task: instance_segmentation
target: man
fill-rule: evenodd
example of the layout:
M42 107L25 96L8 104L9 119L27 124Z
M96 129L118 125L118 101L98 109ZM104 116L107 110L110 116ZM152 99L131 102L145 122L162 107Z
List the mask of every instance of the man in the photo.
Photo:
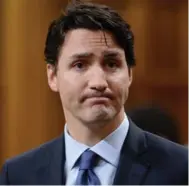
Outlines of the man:
M89 185L112 184L118 185L136 184L187 184L188 170L187 150L185 148L154 135L143 131L137 127L126 115L124 111L124 105L127 99L129 90L132 80L132 68L135 64L133 50L133 35L128 24L119 16L117 12L106 6L86 3L78 3L67 6L66 15L62 15L50 25L46 43L45 54L47 65L48 84L53 91L59 92L66 121L64 133L61 137L56 139L20 156L7 161L3 167L0 178L0 184L36 185L57 184Z

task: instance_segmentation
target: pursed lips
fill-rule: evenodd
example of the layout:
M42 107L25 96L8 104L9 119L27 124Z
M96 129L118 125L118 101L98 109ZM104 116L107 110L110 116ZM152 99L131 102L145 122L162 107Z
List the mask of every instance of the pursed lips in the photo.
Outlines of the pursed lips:
M100 102L98 103L105 102L111 100L112 100L112 96L108 95L91 95L89 96L88 96L84 99L86 100L90 100L96 102Z
M86 94L82 96L81 101L81 102L85 102L87 100L99 100L97 101L103 100L101 101L113 100L114 99L112 94L111 93L107 93L101 94L92 93L90 94Z

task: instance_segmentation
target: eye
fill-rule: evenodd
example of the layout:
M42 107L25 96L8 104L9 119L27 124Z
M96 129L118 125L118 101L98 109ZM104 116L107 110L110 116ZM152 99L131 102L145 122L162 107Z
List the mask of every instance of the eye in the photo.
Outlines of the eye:
M73 61L72 68L78 71L80 71L85 70L87 65L86 61L80 60L78 60L74 62Z
M84 68L84 64L82 62L78 62L73 65L73 66L79 69L80 69Z
M107 63L108 67L113 68L114 68L118 65L114 62L112 61L110 61Z
M115 60L109 59L108 61L107 59L106 65L108 68L113 69L117 68L118 66L118 62Z

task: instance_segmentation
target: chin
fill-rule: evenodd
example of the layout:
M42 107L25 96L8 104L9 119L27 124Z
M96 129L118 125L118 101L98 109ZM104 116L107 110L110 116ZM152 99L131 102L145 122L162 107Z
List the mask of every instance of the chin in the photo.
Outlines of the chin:
M114 118L116 114L116 112L110 109L100 109L86 113L85 117L84 117L87 123L91 123L102 122L110 120Z

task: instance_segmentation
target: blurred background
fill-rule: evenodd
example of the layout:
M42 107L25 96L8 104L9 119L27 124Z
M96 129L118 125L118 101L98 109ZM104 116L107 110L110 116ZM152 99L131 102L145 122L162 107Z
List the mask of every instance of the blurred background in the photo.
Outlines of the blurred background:
M47 30L50 22L57 17L67 4L67 0L0 0L0 166L8 158L12 157L37 146L61 134L64 126L64 118L61 105L58 94L51 92L47 85L46 74L46 68L43 53ZM130 96L125 108L129 110L148 105L154 105L166 111L176 122L178 135L180 144L188 144L188 0L115 0L95 0L92 2L97 2L112 6L128 21L131 26L135 36L135 50L137 66L134 70L134 80L130 92ZM160 122L159 125L165 125Z

